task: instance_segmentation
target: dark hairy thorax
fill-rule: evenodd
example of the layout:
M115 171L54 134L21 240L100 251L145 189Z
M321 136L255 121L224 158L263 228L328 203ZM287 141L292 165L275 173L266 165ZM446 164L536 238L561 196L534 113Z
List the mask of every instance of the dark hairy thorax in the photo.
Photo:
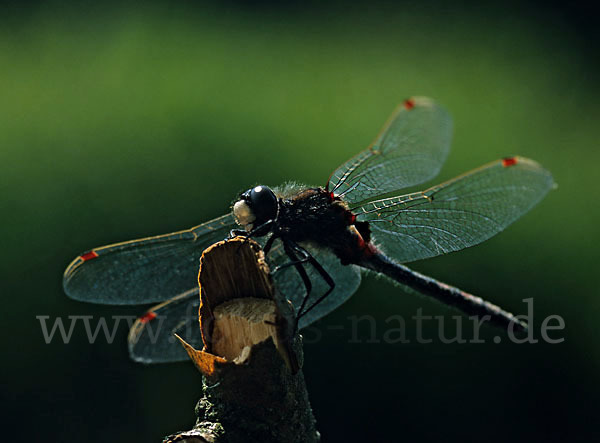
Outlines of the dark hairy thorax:
M367 222L357 222L355 217L341 199L335 198L324 188L310 188L301 191L297 194L281 201L278 219L278 230L280 235L295 242L310 242L331 249L340 259L343 264L358 263L365 254L373 254L376 250L370 243L370 230Z

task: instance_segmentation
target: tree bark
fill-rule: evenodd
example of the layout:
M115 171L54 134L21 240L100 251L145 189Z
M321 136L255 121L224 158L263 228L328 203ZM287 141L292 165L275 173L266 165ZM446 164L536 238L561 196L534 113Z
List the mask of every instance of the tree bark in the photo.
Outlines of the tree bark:
M163 442L197 443L202 442L229 443L246 442L317 442L320 438L310 404L303 375L300 369L302 365L301 339L294 330L293 310L287 301L275 291L263 253L258 243L243 237L215 244L204 252L200 261L199 283L201 303L199 317L204 345L203 350L195 350L180 338L181 342L203 376L203 395L196 407L197 422L193 429L166 437Z

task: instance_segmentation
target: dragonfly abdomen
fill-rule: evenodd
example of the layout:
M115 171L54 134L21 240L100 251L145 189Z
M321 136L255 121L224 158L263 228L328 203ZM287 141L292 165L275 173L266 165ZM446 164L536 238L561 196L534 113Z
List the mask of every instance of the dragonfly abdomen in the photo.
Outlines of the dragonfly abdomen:
M365 268L373 270L386 276L401 284L409 287L422 294L430 296L446 304L454 307L469 315L486 316L490 323L506 328L512 325L515 331L522 332L527 330L527 324L519 319L511 313L504 310L494 304L454 287L438 281L430 277L423 275L393 261L381 253L377 253L357 264Z

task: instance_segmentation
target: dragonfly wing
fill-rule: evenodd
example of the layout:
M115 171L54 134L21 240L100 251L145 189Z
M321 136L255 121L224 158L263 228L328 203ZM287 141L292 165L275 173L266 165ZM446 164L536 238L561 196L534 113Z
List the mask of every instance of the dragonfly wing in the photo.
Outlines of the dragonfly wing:
M315 258L334 279L336 285L333 291L324 300L300 318L299 327L304 328L337 308L347 300L358 289L361 279L360 268L352 265L342 265L339 258L329 251L324 249L302 244L305 249ZM274 281L277 288L293 305L297 311L306 295L306 289L302 280L293 265L279 270L273 274ZM310 306L330 288L327 284L311 265L304 265L312 284L312 290L306 306ZM280 265L290 262L289 258L283 250L282 243L278 239L274 246L267 256L272 269Z
M66 293L72 298L82 301L106 304L141 304L161 301L197 285L198 261L204 249L214 243L226 238L230 230L236 226L232 216L228 214L190 229L169 234L129 241L92 249L76 258L66 269L63 279L63 285Z
M199 291L196 287L152 308L135 321L130 330L128 339L130 356L133 360L144 363L156 363L188 360L187 352L176 342L175 333L183 338L196 349L201 349L203 345L198 322ZM303 245L335 279L336 285L334 291L313 309L301 318L299 327L303 328L331 312L347 300L357 289L360 284L361 277L359 268L351 265L346 266L341 264L339 258L329 251L307 245ZM294 267L286 267L273 274L276 287L297 308L301 305L307 291ZM305 266L313 287L310 298L307 303L308 307L328 290L328 286L317 272L310 266ZM272 269L291 260L284 252L280 241L277 241L267 256ZM259 242L264 243L265 238L259 238Z
M448 154L452 133L452 121L448 113L431 99L423 97L415 97L407 100L397 108L370 147L340 166L331 176L328 187L335 195L340 196L351 205L370 200L376 197L427 181L437 175Z
M165 302L153 307L137 320L131 328L128 339L130 356L133 360L144 363L161 363L187 360L188 356L184 349L175 342L175 333L197 349L201 349L203 345L198 322L199 290L195 287ZM299 327L303 328L331 312L347 300L359 288L361 277L359 267L351 265L342 265L337 257L329 251L307 245L303 245L335 279L336 286L332 293L314 308L300 319ZM294 267L286 267L273 274L276 287L297 308L301 305L307 291ZM307 303L308 307L328 290L328 286L317 272L310 266L305 266L313 287L310 298ZM272 269L290 261L278 239L267 256ZM264 243L265 239L260 237L259 242Z
M178 335L195 348L200 350L203 345L198 319L198 310L200 302L198 286L176 296L165 302L153 307L142 316L136 320L130 330L128 338L129 354L134 361L145 363L162 363L178 361L185 361L189 359L187 353L177 340L174 334Z
M387 254L400 263L413 261L452 252L480 243L501 231L537 204L554 185L551 174L534 161L519 156L490 163L456 178L422 192L370 202L356 209L357 220L369 222L375 243Z

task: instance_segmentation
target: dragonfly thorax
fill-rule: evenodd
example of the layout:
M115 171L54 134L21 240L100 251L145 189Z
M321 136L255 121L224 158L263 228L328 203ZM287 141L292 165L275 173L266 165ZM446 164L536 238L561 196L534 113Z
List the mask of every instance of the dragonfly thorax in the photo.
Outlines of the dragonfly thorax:
M267 186L259 185L242 193L239 200L233 205L233 214L238 224L242 226L247 230L251 230L269 221L276 219L278 214L278 201L276 196L272 190Z

